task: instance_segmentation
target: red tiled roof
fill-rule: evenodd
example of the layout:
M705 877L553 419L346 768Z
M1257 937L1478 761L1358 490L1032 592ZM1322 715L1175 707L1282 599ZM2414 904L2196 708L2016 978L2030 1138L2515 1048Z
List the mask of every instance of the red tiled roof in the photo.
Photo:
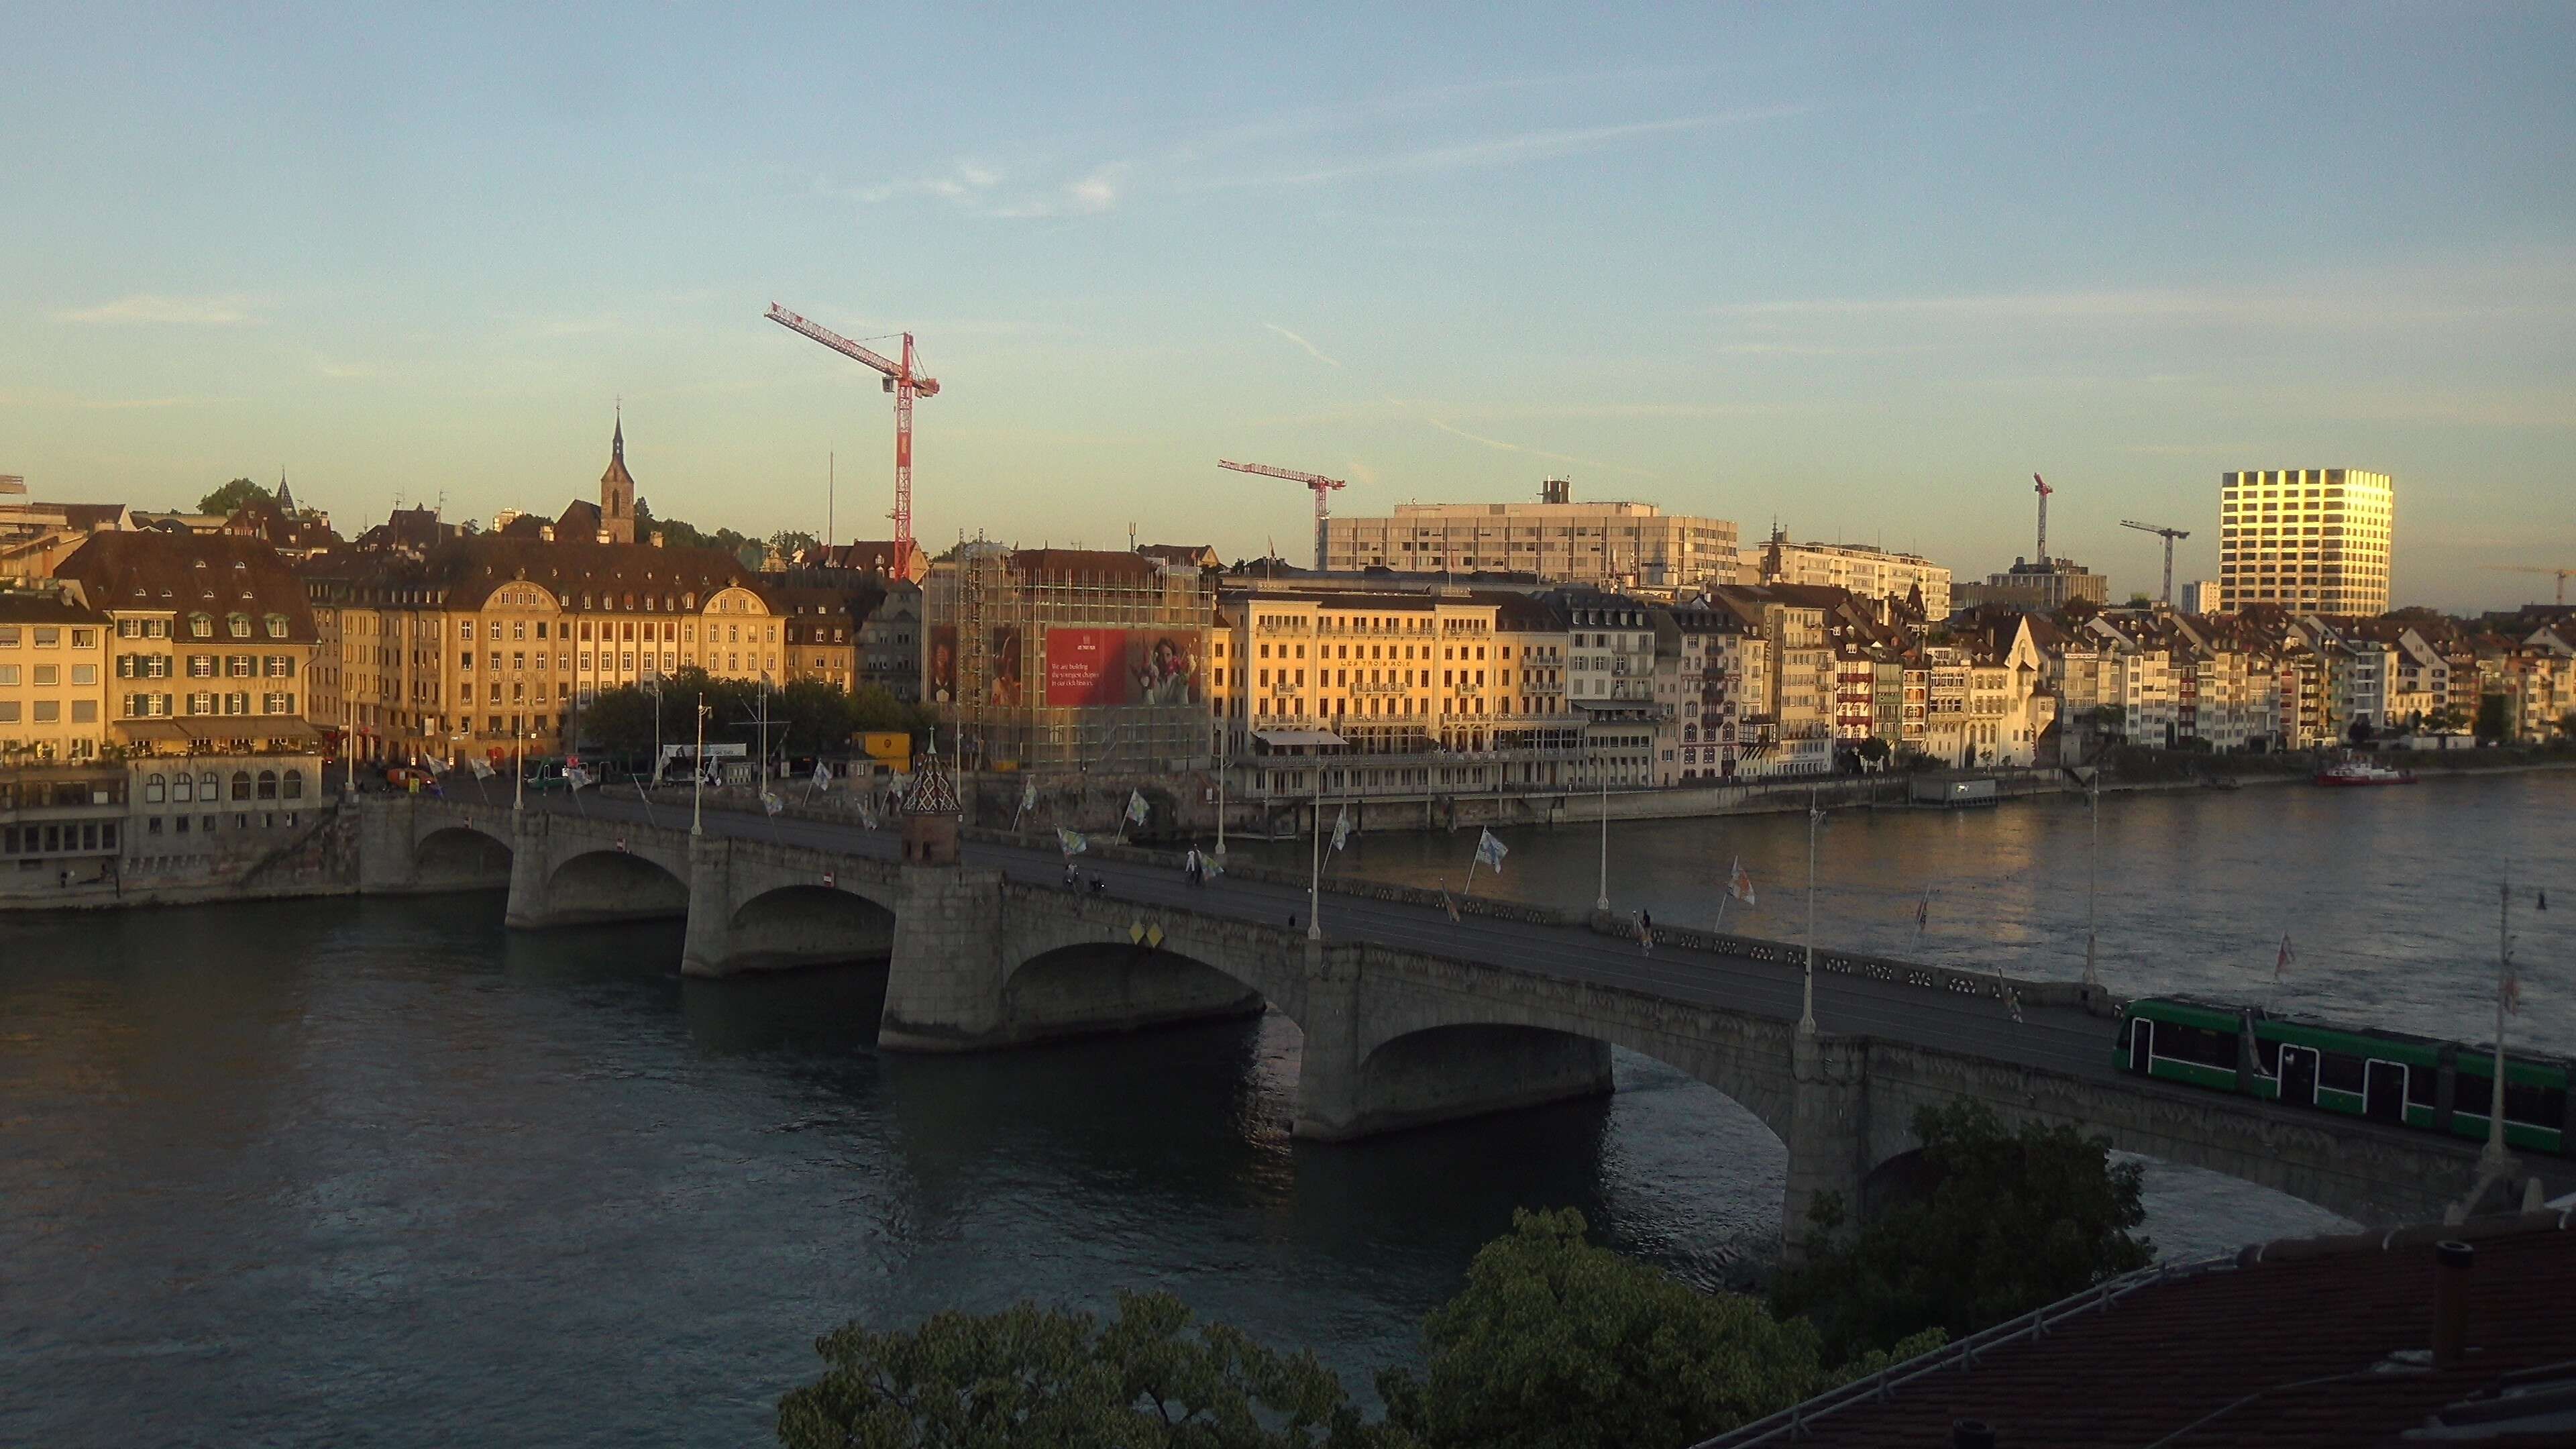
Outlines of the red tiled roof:
M285 616L289 640L310 643L317 639L306 590L301 580L265 542L241 536L105 531L93 534L56 569L56 577L79 581L92 606L110 611L206 613L220 618L233 613Z
M2169 1441L2178 1449L2334 1449L2386 1445L2436 1411L2477 1394L2504 1374L2576 1360L2576 1236L2564 1211L2271 1245L2226 1266L2145 1286L2106 1308L2052 1322L2050 1332L1987 1346L1966 1366L1931 1355L1935 1370L1898 1384L1879 1402L1863 1397L1818 1419L1832 1395L1801 1407L1806 1421L1793 1442L1822 1449L1904 1449L1949 1444L1954 1421L1980 1419L1994 1430L1998 1446L2144 1445ZM2431 1343L2438 1239L2470 1241L2477 1258L2466 1274L2466 1356L2458 1365L2437 1370L2416 1359ZM1792 1442L1785 1425L1766 1438L1767 1421L1712 1440L1711 1445ZM2565 1437L2501 1442L2576 1442Z

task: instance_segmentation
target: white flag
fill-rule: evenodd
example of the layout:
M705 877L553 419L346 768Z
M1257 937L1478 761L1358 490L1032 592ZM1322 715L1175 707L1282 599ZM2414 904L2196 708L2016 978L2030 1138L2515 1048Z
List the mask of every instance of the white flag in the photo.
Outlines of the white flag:
M576 791L594 783L593 777L585 767L575 765L567 769L565 778L570 789Z
M873 831L878 828L879 820L873 809L863 798L858 806L858 812L863 828Z
M1481 831L1475 859L1498 873L1502 867L1504 859L1508 852L1504 844L1488 830Z
M772 817L783 812L783 801L775 792L764 790L759 795L765 812Z
M819 789L828 789L832 781L833 777L826 763L818 760L813 775L813 785Z
M1073 856L1084 852L1087 847L1086 839L1082 834L1069 828L1059 826L1057 833L1061 850L1068 860Z
M1019 808L1024 813L1035 808L1038 802L1038 791L1034 778L1024 781Z
M1749 906L1756 904L1753 884L1738 855L1734 860L1730 874L1729 893L1733 898Z
M1348 804L1344 803L1341 808L1332 836L1332 849L1337 852L1344 849L1352 828Z
M470 757L469 763L472 771L477 779L488 779L493 778L496 772L484 757Z
M1138 790L1131 790L1131 795L1125 811L1125 820L1142 826L1148 819L1150 811L1148 803Z
M433 777L441 776L451 768L448 763L433 755L423 758L422 764Z

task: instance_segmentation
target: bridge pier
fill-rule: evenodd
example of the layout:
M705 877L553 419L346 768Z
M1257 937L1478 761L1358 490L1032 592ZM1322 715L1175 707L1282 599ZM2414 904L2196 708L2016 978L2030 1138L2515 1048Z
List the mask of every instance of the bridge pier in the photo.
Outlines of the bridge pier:
M1793 1089L1787 1142L1788 1162L1782 1219L1783 1254L1794 1262L1816 1235L1808 1215L1819 1198L1829 1193L1841 1200L1844 1224L1857 1223L1862 1211L1862 1189L1869 1170L1867 1039L1796 1031L1793 1036L1791 1056Z
M521 929L538 928L554 924L548 908L549 863L545 812L512 811L510 817L512 856L505 926Z

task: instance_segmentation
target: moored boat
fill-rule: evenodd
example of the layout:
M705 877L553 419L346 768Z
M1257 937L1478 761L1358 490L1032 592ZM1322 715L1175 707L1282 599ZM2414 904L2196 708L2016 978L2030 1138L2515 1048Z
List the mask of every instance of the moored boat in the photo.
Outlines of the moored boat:
M2369 761L2354 759L2338 763L2321 770L2311 778L2315 785L2345 787L2414 784L2418 779L2412 772L2386 767Z

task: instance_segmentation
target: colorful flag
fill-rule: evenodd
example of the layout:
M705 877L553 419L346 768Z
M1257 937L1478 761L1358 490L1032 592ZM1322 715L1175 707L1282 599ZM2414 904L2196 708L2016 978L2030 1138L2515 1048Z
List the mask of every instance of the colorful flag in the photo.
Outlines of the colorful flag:
M575 792L594 783L594 779L587 769L578 765L573 765L566 770L566 778L569 788Z
M1339 852L1344 848L1352 828L1348 804L1344 803L1341 807L1333 832L1331 844L1334 851Z
M1057 831L1061 851L1069 861L1072 856L1082 853L1087 849L1087 843L1084 835L1069 828L1060 826Z
M2286 972L2295 959L2295 955L2290 937L2286 932L2282 939L2276 961L2275 982L2284 979Z
M769 815L775 816L783 812L783 800L774 792L764 789L760 794L760 799L765 812Z
M1131 789L1131 795L1125 811L1125 820L1142 826L1149 819L1150 807L1140 791Z
M1508 851L1504 844L1488 830L1481 831L1475 859L1499 874Z
M1749 906L1756 904L1755 890L1749 875L1738 856L1734 860L1731 868L1728 891L1731 897Z

